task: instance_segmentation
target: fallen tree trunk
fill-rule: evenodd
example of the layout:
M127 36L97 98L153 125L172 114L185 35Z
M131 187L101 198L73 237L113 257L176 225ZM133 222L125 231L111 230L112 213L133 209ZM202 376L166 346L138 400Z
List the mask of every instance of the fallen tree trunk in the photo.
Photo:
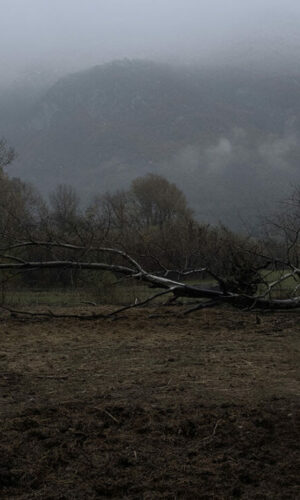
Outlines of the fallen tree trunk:
M8 261L0 263L0 271L15 271L19 273L24 271L50 269L69 269L103 271L109 271L119 275L124 275L135 280L142 281L153 288L164 289L166 293L157 293L143 301L123 307L117 312L148 303L161 295L169 293L173 294L174 298L185 298L200 299L199 308L216 306L222 303L230 304L235 307L254 309L268 309L273 310L278 309L287 310L300 308L300 296L293 296L286 298L272 298L271 293L276 285L292 277L299 282L300 270L294 267L290 271L268 285L268 289L262 294L251 295L242 293L234 293L227 289L223 278L216 276L205 267L200 270L210 274L219 282L221 289L211 288L205 288L180 281L172 280L167 277L148 272L132 257L125 252L114 248L94 247L87 248L80 246L55 242L38 242L31 241L20 243L1 250L5 251L31 247L58 247L63 249L88 252L93 251L102 252L111 256L125 259L131 266L112 264L105 262L94 262L70 260L36 261L27 261L13 255L1 254L2 259ZM207 303L202 301L208 299Z

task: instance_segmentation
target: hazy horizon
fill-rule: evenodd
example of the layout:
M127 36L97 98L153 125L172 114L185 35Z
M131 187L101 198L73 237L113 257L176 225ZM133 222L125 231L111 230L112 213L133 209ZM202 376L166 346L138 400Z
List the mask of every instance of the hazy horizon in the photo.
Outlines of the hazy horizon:
M280 64L297 57L300 52L300 37L298 33L300 22L300 3L293 0L266 0L262 1L214 0L209 2L198 0L112 0L87 1L75 0L0 0L1 14L4 21L0 34L0 62L2 69L1 85L36 72L52 72L58 76L116 59L129 58L142 58L180 63L205 63L236 62Z
M133 178L151 171L159 172L182 187L200 213L213 214L215 221L227 212L230 219L244 206L247 214L254 203L271 206L299 180L300 136L300 112L298 108L300 83L298 64L300 57L300 2L293 0L116 0L0 0L0 12L4 20L0 35L0 62L2 71L0 82L0 132L17 150L18 158L9 169L9 175L15 175L45 191L62 181L70 183L88 195L93 191L126 187ZM125 64L114 81L107 68L99 68L98 75L106 75L107 86L102 99L97 84L87 73L75 79L79 86L72 87L68 78L58 84L49 98L48 91L61 77L115 60L143 59L180 65L180 70L165 79L166 72L156 68L148 73L142 63L134 75ZM201 66L202 72L185 71L185 66ZM209 71L221 66L221 71Z

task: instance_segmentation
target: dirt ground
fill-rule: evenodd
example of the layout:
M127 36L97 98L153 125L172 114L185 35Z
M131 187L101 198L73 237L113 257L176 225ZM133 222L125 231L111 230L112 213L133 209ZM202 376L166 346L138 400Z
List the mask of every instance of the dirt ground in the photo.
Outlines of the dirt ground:
M175 308L135 310L116 321L104 320L85 322L77 320L25 320L0 316L0 499L83 499L106 498L135 499L225 499L236 498L259 499L300 499L299 428L299 351L300 315L296 313L256 314L252 312L238 312L227 309L203 311L184 318L175 316Z

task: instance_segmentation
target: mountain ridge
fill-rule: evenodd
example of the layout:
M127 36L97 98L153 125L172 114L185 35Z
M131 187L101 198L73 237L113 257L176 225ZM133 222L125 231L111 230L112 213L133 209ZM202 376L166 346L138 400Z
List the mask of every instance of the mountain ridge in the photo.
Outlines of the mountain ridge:
M19 154L19 162L10 169L12 173L33 182L45 193L61 181L78 187L84 199L94 193L126 187L133 178L151 172L162 174L182 187L198 216L213 222L224 217L237 225L237 207L248 216L252 206L270 206L288 191L290 184L300 182L298 163L300 156L298 142L300 130L300 74L294 71L278 73L248 70L244 68L180 66L141 60L122 60L101 65L61 78L32 104L19 124L9 127L12 132L8 138L13 142ZM5 136L5 122L0 120L1 128Z

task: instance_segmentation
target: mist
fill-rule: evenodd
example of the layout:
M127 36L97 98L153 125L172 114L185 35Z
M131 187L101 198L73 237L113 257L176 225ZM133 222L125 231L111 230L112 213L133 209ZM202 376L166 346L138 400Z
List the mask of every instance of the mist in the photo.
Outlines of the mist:
M232 226L243 210L247 213L258 208L263 212L291 191L291 186L299 182L300 134L300 72L297 67L300 56L300 1L294 0L85 0L0 0L1 15L3 20L0 35L0 133L17 151L18 157L9 170L10 175L32 183L45 195L60 182L70 183L87 200L91 194L127 187L134 178L152 172L159 173L182 187L197 216L212 223L225 219Z
M0 0L2 21L0 41L1 86L20 78L25 78L28 74L38 72L61 74L82 69L111 60L125 58L143 58L184 63L226 63L243 62L249 64L259 61L268 65L283 63L296 57L300 52L299 22L300 18L300 3L295 0L210 0L119 0Z

